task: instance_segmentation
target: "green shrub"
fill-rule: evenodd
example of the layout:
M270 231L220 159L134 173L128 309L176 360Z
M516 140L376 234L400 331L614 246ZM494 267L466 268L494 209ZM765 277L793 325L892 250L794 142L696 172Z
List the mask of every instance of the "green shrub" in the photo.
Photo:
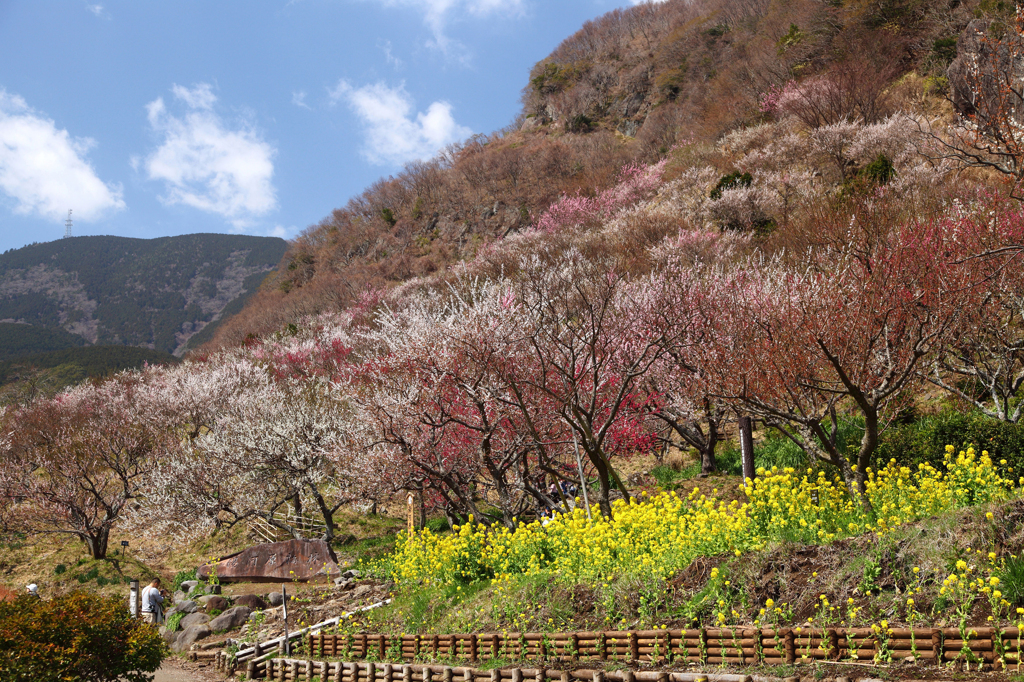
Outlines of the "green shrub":
M1024 469L1024 425L1001 422L977 412L963 413L953 410L948 410L936 415L925 416L909 424L890 427L883 433L872 465L876 468L894 458L900 463L911 464L927 462L935 466L941 465L946 445L951 445L959 451L972 447L979 451L987 451L1003 476L1016 480Z
M879 153L877 157L863 168L860 173L862 177L878 185L883 185L887 184L896 177L896 170L891 160L883 154Z
M180 628L180 623L186 614L182 612L175 612L166 619L164 626L168 631L176 631Z
M709 198L716 200L720 199L724 191L730 189L744 187L751 187L753 180L751 173L742 173L739 171L735 171L720 178L716 185L709 194Z
M121 598L106 597L84 592L75 592L48 602L26 595L10 602L0 602L0 678L6 682L53 682L69 680L142 682L150 679L169 651L155 627L131 617Z
M179 571L175 576L172 582L171 592L179 591L183 582L197 579L197 573L196 569L190 569L188 570Z
M55 575L60 575L66 572L67 568L67 566L63 564L58 564L54 569L54 570Z

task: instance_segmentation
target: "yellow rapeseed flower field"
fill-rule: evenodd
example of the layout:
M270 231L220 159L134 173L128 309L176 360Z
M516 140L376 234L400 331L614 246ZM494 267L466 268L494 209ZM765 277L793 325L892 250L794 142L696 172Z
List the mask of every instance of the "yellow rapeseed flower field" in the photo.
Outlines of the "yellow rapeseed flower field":
M707 498L697 487L684 498L671 491L614 503L612 519L602 517L595 508L592 519L579 506L570 514L557 515L545 524L535 521L520 525L516 530L470 522L443 536L426 530L400 538L392 566L396 582L450 585L488 579L499 583L518 575L547 571L569 580L599 583L628 572L663 579L686 567L695 557L759 549L773 539L786 538L809 542L823 542L867 532L884 533L900 525L958 507L1009 498L1014 492L1015 483L1000 476L986 452L960 451L947 447L942 470L923 463L914 469L891 462L879 471L868 471L866 494L874 511L869 514L859 500L851 499L842 479L811 470L802 473L790 468L759 470L757 479L743 487L748 501L726 503Z

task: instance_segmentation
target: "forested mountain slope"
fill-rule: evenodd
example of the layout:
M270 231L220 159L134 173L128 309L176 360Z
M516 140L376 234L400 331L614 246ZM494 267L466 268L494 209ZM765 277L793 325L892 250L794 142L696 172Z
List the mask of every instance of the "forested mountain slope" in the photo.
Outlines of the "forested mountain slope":
M181 355L192 337L220 321L233 303L255 291L264 277L279 261L287 245L282 239L216 234L197 234L148 240L104 236L71 238L28 246L0 254L0 321L23 324L4 329L14 345L0 354L6 357L67 347L46 342L35 348L22 348L31 334L40 335L40 329L53 330L53 335L74 334L90 344L142 346Z
M787 87L839 83L832 100L796 113L816 125L849 117L871 124L898 110L923 109L930 92L932 108L945 88L945 70L956 54L957 37L975 16L1001 15L1012 9L1008 3L906 0L826 2L814 0L672 0L616 10L589 22L532 69L523 92L524 109L509 128L454 145L430 161L412 164L396 177L383 178L292 241L279 272L245 311L222 328L216 345L235 345L250 335L274 331L306 315L345 308L367 289L383 289L476 255L483 246L528 228L561 194L591 196L614 184L622 167L631 162L656 162L678 145L713 142L728 131L767 120ZM909 85L900 79L913 72Z

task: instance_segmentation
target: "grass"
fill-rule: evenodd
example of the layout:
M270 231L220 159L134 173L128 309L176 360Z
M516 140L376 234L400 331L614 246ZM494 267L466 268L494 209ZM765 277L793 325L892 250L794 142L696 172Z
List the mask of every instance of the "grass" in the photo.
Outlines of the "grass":
M1018 554L1007 559L1004 568L999 574L1003 594L1010 603L1018 607L1024 607L1024 555Z

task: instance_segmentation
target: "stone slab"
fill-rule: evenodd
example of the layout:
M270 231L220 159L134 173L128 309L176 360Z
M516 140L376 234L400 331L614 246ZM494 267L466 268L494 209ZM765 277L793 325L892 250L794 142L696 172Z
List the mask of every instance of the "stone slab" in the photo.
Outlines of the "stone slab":
M341 572L337 562L337 558L330 546L324 540L291 540L283 542L260 544L198 568L199 578L208 578L214 574L221 581L273 582L304 581L323 576L336 576Z

